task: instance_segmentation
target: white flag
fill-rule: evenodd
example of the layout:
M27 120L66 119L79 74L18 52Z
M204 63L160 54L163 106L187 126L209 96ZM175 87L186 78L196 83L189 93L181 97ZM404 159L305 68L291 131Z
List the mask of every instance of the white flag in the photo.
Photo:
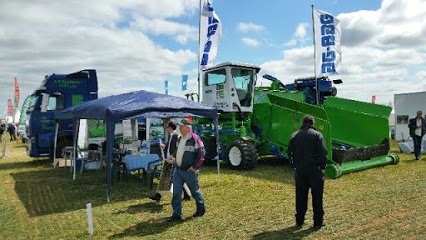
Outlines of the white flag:
M314 9L313 16L315 38L314 42L315 48L315 55L316 77L326 76L332 74L338 74L341 63L341 25L339 20L330 14L316 9Z
M202 3L200 11L200 50L200 61L199 65L200 69L203 69L214 64L216 58L217 52L218 42L221 36L222 26L219 18L213 8L210 0L202 0Z

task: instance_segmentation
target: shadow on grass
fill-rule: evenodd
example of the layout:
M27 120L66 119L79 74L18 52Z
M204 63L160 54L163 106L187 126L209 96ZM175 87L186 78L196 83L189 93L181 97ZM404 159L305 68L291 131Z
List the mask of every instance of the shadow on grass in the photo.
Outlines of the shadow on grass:
M221 172L228 174L232 174L239 175L249 178L253 178L271 181L280 182L287 184L294 184L294 172L289 163L285 159L273 158L262 158L255 167L254 169L250 170L231 170L228 164L221 165Z
M409 164L414 163L416 163L420 161L421 160L411 159L410 160L406 160L402 161L401 162Z
M23 168L29 168L47 165L51 164L49 159L37 159L37 160L22 162L3 163L0 163L0 170L20 169Z
M19 144L12 147L15 148L26 148L27 146L23 144L19 143L17 143Z
M84 209L87 203L91 203L96 206L107 204L106 197L106 180L105 171L86 171L81 175L77 173L77 179L73 182L69 170L59 169L51 169L47 170L30 171L11 174L15 181L15 190L30 216L40 216L55 213L60 213ZM131 178L124 182L114 182L112 193L112 201L124 201L145 198L151 190L143 186L139 179L135 178Z
M316 231L316 229L312 228L305 229L301 229L295 226L291 227L285 228L280 230L265 232L256 235L251 239L255 240L274 239L301 239Z
M183 222L168 222L167 219L169 218L163 218L159 219L153 220L142 222L128 228L121 233L110 236L109 239L124 238L132 237L133 236L138 237L142 237L150 235L154 235L159 234L178 224L180 224Z
M163 209L163 205L156 203L152 202L148 202L148 203L141 204L130 206L125 210L119 211L112 214L120 214L124 213L133 214L138 214L142 212L157 213L161 212Z

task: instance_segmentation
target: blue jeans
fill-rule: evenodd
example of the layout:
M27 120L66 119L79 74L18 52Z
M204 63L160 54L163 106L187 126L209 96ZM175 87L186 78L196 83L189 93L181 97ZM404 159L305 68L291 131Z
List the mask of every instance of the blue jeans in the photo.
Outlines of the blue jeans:
M414 148L414 153L416 158L419 158L421 154L421 149L422 137L420 136L415 135L413 136Z
M173 195L172 199L173 217L181 217L182 213L182 195L183 187L184 183L186 183L191 192L192 195L196 202L196 208L198 213L204 213L205 209L204 200L201 193L198 182L198 174L190 171L186 171L175 168L173 174Z

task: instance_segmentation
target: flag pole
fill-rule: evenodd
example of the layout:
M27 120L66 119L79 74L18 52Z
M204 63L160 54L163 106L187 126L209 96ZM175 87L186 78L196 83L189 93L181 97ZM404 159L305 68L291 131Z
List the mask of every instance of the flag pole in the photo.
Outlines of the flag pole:
M315 30L314 10L314 6L312 3L311 7L312 11L312 16L313 32L313 36L314 54L314 67L315 85L315 100L317 105L319 105L319 96L318 85L318 81L316 73L317 69L316 62L316 51Z
M198 102L200 102L200 90L201 92L200 83L200 60L201 62L200 56L201 38L201 24L202 0L199 0L199 20L198 43L198 61L197 65L198 73L198 92L197 90L198 98Z

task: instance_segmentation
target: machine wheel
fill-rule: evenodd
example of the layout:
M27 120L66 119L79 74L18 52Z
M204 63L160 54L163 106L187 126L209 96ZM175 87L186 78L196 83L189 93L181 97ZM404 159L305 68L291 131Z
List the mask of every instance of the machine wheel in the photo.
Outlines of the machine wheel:
M242 170L249 170L254 168L258 160L258 156L256 148L253 143L239 139L235 139L229 146L227 149L225 158L231 164L231 169Z
M209 164L213 162L212 159L217 156L216 138L214 137L203 137L202 140L204 144L206 154L205 155L205 163L203 164Z

